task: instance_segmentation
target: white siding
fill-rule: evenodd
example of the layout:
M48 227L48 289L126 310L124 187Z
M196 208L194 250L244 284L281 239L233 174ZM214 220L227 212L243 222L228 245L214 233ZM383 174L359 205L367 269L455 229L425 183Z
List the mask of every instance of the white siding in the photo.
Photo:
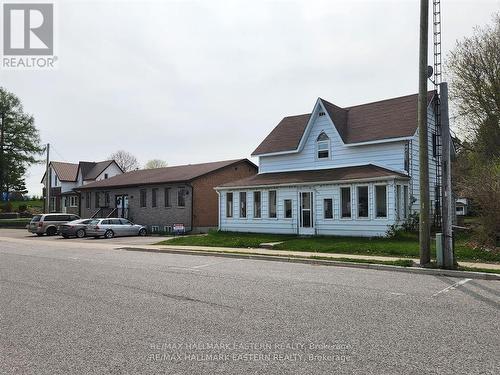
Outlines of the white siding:
M262 218L253 218L253 190L233 190L233 206L234 210L232 219L225 216L226 202L226 191L220 191L220 229L225 231L298 234L299 208L298 204L300 191L312 191L314 198L314 221L315 235L336 235L369 237L386 235L389 226L395 223L395 186L393 181L381 181L361 184L331 185L316 185L296 187L282 187L275 189L259 189L262 193ZM374 188L375 184L387 184L387 218L376 218L374 210ZM356 218L357 186L368 186L369 196L369 218ZM352 219L341 218L340 207L340 186L351 186L351 199ZM277 190L277 218L268 218L268 190ZM239 191L247 191L247 218L239 218ZM324 198L333 198L333 219L324 219L323 202ZM284 199L292 199L292 219L286 219L284 211Z
M410 150L411 154L410 163L411 180L410 191L410 196L413 196L413 202L411 209L414 213L419 211L420 198L419 196L420 192L419 188L420 184L419 179L420 172L419 161L419 136L418 129L410 143ZM435 129L435 120L433 107L428 109L428 131L429 175L429 190L431 203L435 201L435 185L437 184L436 177L436 160L432 154L432 134ZM434 213L434 203L431 206L431 213Z
M259 158L259 173L282 171L333 168L341 166L368 164L370 163L380 165L390 169L403 171L404 167L404 141L358 146L345 146L340 136L327 115L323 116L314 115L314 121L303 148L299 153L271 156L263 156ZM316 142L317 138L321 132L325 132L330 139L330 152L331 158L326 160L318 160L316 157Z
M117 175L122 174L122 172L119 168L115 163L111 163L96 179L96 182L105 178L105 174L108 174L108 178L110 178Z

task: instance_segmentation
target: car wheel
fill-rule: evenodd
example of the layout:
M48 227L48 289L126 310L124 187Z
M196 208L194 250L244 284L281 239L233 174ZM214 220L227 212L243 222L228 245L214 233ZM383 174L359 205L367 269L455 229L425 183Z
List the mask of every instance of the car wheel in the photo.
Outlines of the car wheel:
M142 228L143 229L140 229L138 234L140 235L138 236L146 236L147 232L146 233L146 229Z
M47 229L46 232L48 236L52 236L56 234L57 233L57 229L53 227L51 227Z
M81 238L85 237L85 233L86 234L84 229L79 229L78 231L77 229L76 236L77 238Z
M114 232L111 230L107 230L104 235L105 238L108 239L113 238L114 236Z

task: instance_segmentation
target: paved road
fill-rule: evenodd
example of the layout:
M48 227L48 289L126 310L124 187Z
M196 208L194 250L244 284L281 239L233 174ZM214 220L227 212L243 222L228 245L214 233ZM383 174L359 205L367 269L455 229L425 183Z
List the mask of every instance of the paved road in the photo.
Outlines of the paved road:
M292 374L354 373L363 374L500 374L499 350L500 342L500 282L472 280L381 271L199 256L148 253L115 249L121 242L38 239L0 230L0 374L211 374L215 373Z

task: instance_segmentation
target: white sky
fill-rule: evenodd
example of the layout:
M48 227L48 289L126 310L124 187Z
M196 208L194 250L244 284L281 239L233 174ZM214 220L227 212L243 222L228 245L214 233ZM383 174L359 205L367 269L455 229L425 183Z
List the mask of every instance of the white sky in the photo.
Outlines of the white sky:
M53 150L51 159L73 162L102 160L115 150L124 149L136 155L141 163L153 158L164 159L171 165L247 157L283 116L310 112L319 95L340 106L348 106L417 92L419 1L415 0L374 1L175 1L66 1L56 2L59 68L54 71L0 71L0 85L21 97L26 111L34 115L44 143L50 142ZM490 23L492 14L500 9L500 0L442 1L443 49L445 53L460 39L471 34L474 26ZM30 168L27 184L30 194L40 194L43 165Z

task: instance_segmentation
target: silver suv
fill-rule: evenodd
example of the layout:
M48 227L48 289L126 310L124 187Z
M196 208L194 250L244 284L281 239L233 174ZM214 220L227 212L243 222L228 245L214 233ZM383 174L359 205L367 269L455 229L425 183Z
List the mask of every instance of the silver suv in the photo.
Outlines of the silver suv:
M56 235L58 232L58 226L67 222L79 219L79 216L72 214L54 213L49 214L35 215L27 226L27 230L32 233L36 234L39 236L46 234L49 236Z
M144 236L148 233L145 226L135 224L126 219L120 218L106 218L104 219L96 219L89 223L86 230L87 236L91 236L98 238L102 236L105 238L112 238L116 236Z

